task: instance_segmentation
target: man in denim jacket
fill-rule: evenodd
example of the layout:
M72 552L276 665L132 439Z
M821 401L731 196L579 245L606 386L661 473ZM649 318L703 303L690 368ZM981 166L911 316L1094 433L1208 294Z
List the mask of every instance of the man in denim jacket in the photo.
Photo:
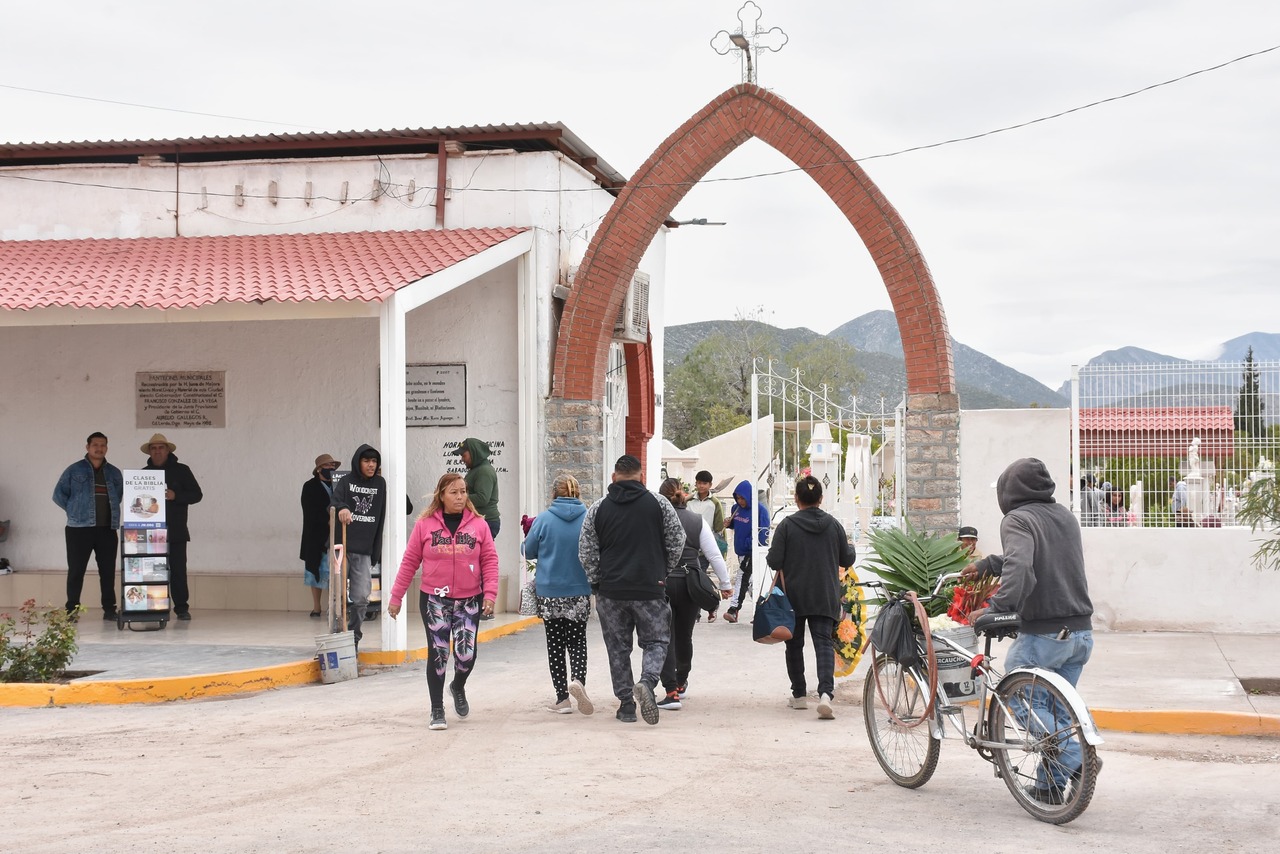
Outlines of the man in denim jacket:
M97 563L104 620L117 620L115 576L123 482L122 471L105 461L109 442L102 432L94 432L88 437L85 458L65 468L53 492L52 499L67 515L65 534L68 569L66 610L71 613L79 604L90 553L94 555Z

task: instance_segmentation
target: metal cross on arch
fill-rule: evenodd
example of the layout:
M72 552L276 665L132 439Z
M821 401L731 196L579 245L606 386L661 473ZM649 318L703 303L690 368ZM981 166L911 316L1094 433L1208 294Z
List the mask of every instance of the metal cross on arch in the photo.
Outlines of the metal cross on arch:
M752 0L748 0L738 11L739 27L735 32L720 30L709 43L718 54L726 55L732 51L739 53L740 60L745 58L745 67L743 73L743 82L756 84L756 71L753 61L753 53L757 58L761 50L779 51L789 40L788 35L777 26L764 31L758 26L763 10Z

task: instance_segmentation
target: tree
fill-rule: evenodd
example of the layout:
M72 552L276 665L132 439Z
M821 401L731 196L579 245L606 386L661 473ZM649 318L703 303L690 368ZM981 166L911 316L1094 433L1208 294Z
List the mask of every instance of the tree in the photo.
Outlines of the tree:
M1243 368L1242 380L1234 422L1234 429L1238 432L1251 437L1262 438L1267 434L1263 418L1264 405L1261 398L1258 372L1254 363L1253 350L1250 345L1247 352Z
M1248 525L1255 534L1261 527L1267 536L1254 554L1254 563L1260 569L1268 566L1274 570L1280 570L1280 481L1273 477L1266 477L1253 482L1246 491L1242 492L1237 510L1237 521Z
M824 383L830 390L827 398L834 404L843 405L848 404L848 396L855 393L859 385L865 378L865 374L856 364L856 349L847 343L826 337L821 337L795 346L785 355L785 362L792 368L798 368L803 374L802 383L817 393Z

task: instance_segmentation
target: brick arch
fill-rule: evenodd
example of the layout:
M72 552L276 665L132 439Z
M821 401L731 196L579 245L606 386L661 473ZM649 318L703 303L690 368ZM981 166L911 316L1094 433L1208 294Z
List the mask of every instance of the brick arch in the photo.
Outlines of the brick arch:
M945 412L957 410L953 358L945 316L925 260L904 221L864 171L833 138L780 97L753 84L741 84L718 96L667 138L632 177L594 234L563 312L554 361L553 398L581 403L601 400L613 326L629 283L654 235L692 186L730 153L753 136L770 145L808 173L838 206L871 254L889 294L897 319L904 348L909 408ZM653 434L652 379L629 385L634 424L628 423L628 451L643 457L643 441ZM920 509L948 511L949 500L929 501Z

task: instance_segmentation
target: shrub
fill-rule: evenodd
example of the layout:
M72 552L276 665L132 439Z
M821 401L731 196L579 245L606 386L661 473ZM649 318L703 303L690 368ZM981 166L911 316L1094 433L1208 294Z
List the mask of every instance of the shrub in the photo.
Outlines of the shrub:
M0 682L48 682L58 677L75 654L78 647L76 621L84 610L80 605L70 615L61 607L39 609L32 598L23 604L16 619L11 614L0 614Z

